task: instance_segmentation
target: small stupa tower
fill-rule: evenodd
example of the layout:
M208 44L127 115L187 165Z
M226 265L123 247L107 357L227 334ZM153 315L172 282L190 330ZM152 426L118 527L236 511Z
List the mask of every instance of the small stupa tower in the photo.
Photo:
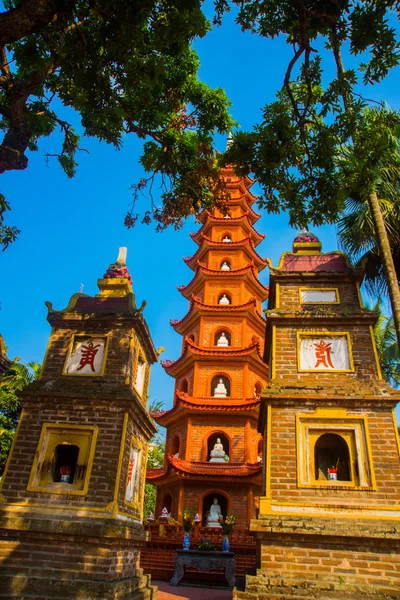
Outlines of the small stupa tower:
M235 513L238 526L244 528L255 514L256 498L260 494L262 441L256 430L261 389L267 384L267 368L262 359L265 321L262 315L262 304L268 295L268 290L259 280L258 275L268 262L257 253L256 247L265 238L253 228L259 216L251 208L256 198L250 191L252 181L248 178L237 178L232 167L221 170L229 194L228 211L225 215L217 210L202 213L202 227L191 236L198 248L194 255L183 260L194 272L193 280L178 290L190 301L189 312L180 321L171 321L172 326L183 338L181 356L175 361L166 361L162 364L167 373L175 379L174 403L172 409L153 415L158 424L167 427L165 464L163 468L147 470L147 480L157 486L157 517L165 506L172 517L179 519L183 508L187 507L194 514L199 513L203 525L213 525L217 514ZM218 504L219 510L214 509L210 511L212 504Z
M150 367L158 358L143 314L144 303L137 309L129 273L125 264L126 250L121 249L118 259L98 282L100 292L95 298L82 293L73 294L65 310L54 310L49 301L47 318L52 328L40 379L26 387L20 398L22 409L18 428L1 483L0 526L0 598L86 598L136 598L144 600L155 597L139 565L140 550L145 538L142 515L148 441L156 430L147 412L147 395Z

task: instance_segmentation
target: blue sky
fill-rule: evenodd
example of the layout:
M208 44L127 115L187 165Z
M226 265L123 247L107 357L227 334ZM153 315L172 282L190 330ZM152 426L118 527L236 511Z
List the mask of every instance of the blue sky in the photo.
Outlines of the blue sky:
M156 347L165 346L163 358L176 359L180 354L181 338L169 325L169 320L183 317L189 305L175 287L188 282L193 272L182 262L182 257L194 254L196 246L187 235L198 227L194 222L187 222L181 230L156 234L151 226L139 225L129 232L122 224L130 200L130 185L143 176L138 160L143 144L134 137L126 137L121 151L91 139L83 139L82 144L90 153L80 153L77 174L71 181L62 173L56 162L45 163L44 153L56 152L59 133L41 142L39 152L30 154L26 171L6 173L1 178L0 189L13 207L7 220L21 229L20 239L1 255L0 330L4 337L10 357L20 356L22 361L42 361L50 329L46 319L47 310L43 302L50 300L56 309L64 308L82 283L86 294L97 294L96 281L116 258L119 246L128 246L128 263L138 304L145 298L148 302L145 313ZM280 86L291 50L282 39L271 41L240 32L231 15L226 17L222 28L217 28L196 44L201 63L200 77L210 85L224 87L232 102L231 113L245 131L261 120L261 107L271 100ZM276 265L282 252L289 250L296 232L288 226L286 215L263 215L255 227L268 236L257 249L262 256L270 257ZM167 408L172 404L173 381L158 364L152 368L150 399L163 400ZM398 85L399 69L394 69L379 87L367 89L369 98L386 100L392 108L399 108ZM324 252L337 249L334 226L325 226L314 230L322 241ZM70 118L79 131L79 120L73 111L60 107L60 118ZM259 276L263 283L268 284L268 269ZM222 150L227 140L217 137L217 147Z

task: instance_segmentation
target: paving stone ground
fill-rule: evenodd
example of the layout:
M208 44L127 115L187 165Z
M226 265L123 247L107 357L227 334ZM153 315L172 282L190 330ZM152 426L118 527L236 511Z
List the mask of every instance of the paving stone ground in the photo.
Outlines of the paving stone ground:
M158 600L232 600L232 593L229 589L224 589L200 587L185 586L171 587L168 582L162 581L153 581L154 585L158 585Z

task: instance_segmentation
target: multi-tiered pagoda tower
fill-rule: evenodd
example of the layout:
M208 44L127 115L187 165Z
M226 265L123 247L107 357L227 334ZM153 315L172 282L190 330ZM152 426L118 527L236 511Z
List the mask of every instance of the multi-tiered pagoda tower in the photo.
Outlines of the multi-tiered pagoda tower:
M163 368L176 380L173 409L154 415L156 422L167 428L165 464L163 468L147 470L147 480L158 487L156 514L165 506L174 518L179 518L183 507L188 507L194 515L198 512L205 526L210 508L216 497L222 514L235 513L238 525L244 527L255 514L255 497L260 495L262 440L257 428L260 391L267 385L267 367L262 360L265 321L261 313L262 302L268 297L268 289L258 280L258 273L267 265L267 260L260 257L255 248L265 238L253 228L259 216L251 209L256 197L250 192L252 182L249 178L238 179L231 167L221 171L230 195L228 214L204 212L202 216L202 228L190 237L200 246L195 254L184 261L196 273L189 284L178 289L190 302L189 312L180 320L170 322L175 330L183 336L182 353L178 361L164 361Z

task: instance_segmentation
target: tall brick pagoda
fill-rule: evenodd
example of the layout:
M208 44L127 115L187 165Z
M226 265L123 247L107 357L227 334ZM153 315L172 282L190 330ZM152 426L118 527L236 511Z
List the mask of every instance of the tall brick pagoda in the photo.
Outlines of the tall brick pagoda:
M255 198L250 191L251 179L238 179L231 167L221 172L230 195L228 214L203 212L201 228L190 237L200 246L192 257L183 260L196 273L190 283L178 289L191 302L187 313L180 321L170 321L173 327L183 337L182 352L178 360L162 362L167 373L175 379L174 403L172 409L154 415L155 420L167 430L164 468L147 470L147 480L157 486L157 516L165 506L173 518L179 518L184 506L200 515L203 525L210 524L209 512L215 497L223 515L234 511L239 526L245 527L255 514L256 498L260 494L262 437L256 432L261 389L267 384L267 368L262 358L265 321L261 314L262 302L268 297L268 289L259 282L258 274L268 263L256 252L256 247L264 238L253 227L259 217L252 208Z
M341 252L322 253L320 243L314 235L304 231L295 239L292 252L284 253L277 268L271 267L269 308L267 316L266 360L270 367L269 385L262 393L259 430L265 437L265 471L258 518L250 522L250 530L256 533L259 552L257 576L247 576L245 592L235 592L233 597L238 600L274 598L400 598L400 450L393 410L400 397L400 393L391 389L382 378L376 350L373 329L377 314L363 307L359 289L363 276L363 268L353 268Z
M137 309L129 275L125 263L125 252L122 248L119 258L97 282L101 292L94 297L79 293L72 296L65 310L56 310L48 303L48 319L52 329L40 379L27 387L21 394L22 411L16 435L1 483L0 524L0 598L75 599L124 598L147 599L156 597L139 565L140 550L145 538L142 513L148 440L156 430L147 412L147 394L150 366L158 359L143 314L144 303Z

